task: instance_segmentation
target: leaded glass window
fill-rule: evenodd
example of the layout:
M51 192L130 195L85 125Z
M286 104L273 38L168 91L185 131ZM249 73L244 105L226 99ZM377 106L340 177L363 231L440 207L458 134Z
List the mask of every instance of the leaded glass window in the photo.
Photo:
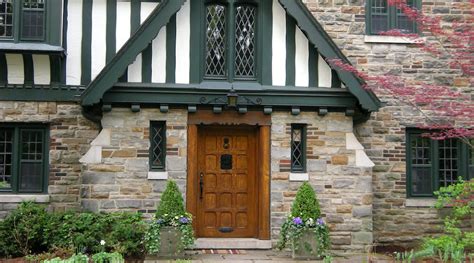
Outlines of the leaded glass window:
M387 0L367 0L367 28L368 34L379 34L393 29L397 29L404 33L416 33L417 29L416 22L411 19L404 13L394 5L389 5ZM409 7L420 9L421 0L407 0L406 2Z
M255 41L256 15L257 17L256 7L248 5L244 5L242 6L237 6L236 10L235 19L235 77L240 78L255 78Z
M463 141L459 139L454 138L442 140L432 140L428 135L419 130L410 130L407 134L407 187L409 196L433 196L433 192L439 188L447 186L457 182L460 177L467 180L473 177L474 173L474 152L473 148Z
M0 192L29 193L37 193L46 191L47 181L48 150L47 132L45 128L39 125L34 125L30 128L23 124L17 125L4 125L0 127Z
M206 58L205 75L209 77L227 77L226 60L226 7L222 5L208 5L206 8Z
M165 170L166 150L166 123L161 121L159 122L151 122L150 129L150 170L158 170L162 171Z
M22 13L22 26L21 35L22 39L35 40L44 40L45 22L45 0L23 0Z
M293 124L291 127L291 172L306 172L306 140L305 125L301 124Z
M12 175L13 153L13 129L0 129L0 189L11 189L12 181Z
M9 38L13 37L13 19L14 15L13 4L12 0L0 0L0 38Z
M431 143L429 138L424 137L420 134L412 137L410 142L411 154L411 187L413 195L426 194L431 194L433 190L432 188L431 169Z

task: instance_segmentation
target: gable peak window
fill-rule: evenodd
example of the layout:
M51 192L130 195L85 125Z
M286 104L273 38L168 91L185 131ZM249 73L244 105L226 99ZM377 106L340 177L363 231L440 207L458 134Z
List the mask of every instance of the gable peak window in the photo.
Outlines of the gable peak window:
M256 2L252 1L226 0L228 1L206 1L205 16L205 54L204 79L245 80L255 80L257 76L256 71L256 57L258 8Z
M367 25L367 34L372 35L377 35L383 32L391 30L397 29L404 33L418 33L416 22L412 20L405 14L401 10L394 6L388 4L388 0L367 0L367 7L366 9L367 17L366 21ZM407 5L418 10L421 10L421 0L406 0Z

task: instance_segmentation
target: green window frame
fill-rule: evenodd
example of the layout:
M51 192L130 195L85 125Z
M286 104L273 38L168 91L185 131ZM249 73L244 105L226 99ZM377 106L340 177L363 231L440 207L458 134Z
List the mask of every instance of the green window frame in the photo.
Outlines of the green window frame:
M474 178L474 149L459 139L454 138L442 140L434 140L424 135L427 131L412 129L407 129L406 152L407 182L407 197L434 197L433 192L440 188L456 182L460 176L465 180L469 180Z
M260 3L254 0L208 0L203 2L201 13L202 20L201 23L203 35L201 40L202 46L202 53L201 57L203 62L201 68L202 80L211 81L258 81L260 76L260 70L259 66L260 62L259 51L261 43L261 38L259 35L263 9ZM250 23L254 26L246 27L240 18L248 20L244 21ZM223 9L222 14L215 11L219 9ZM222 45L212 47L213 44ZM221 26L224 28L218 28L215 26ZM220 8L212 8L216 6Z
M369 35L377 35L381 32L384 32L390 30L397 29L401 30L405 33L413 33L420 34L419 30L417 26L417 23L411 20L403 13L399 9L394 6L388 5L388 0L366 0L366 33ZM421 10L421 0L407 0L408 5L412 6L418 10Z
M291 173L306 173L306 152L307 146L306 148L307 141L306 130L307 124L292 124L291 127Z
M47 193L49 165L49 130L45 125L27 124L0 124L0 193Z
M166 167L166 121L152 121L150 124L150 140L149 165L150 171L165 171Z
M57 46L61 45L62 0L0 0L0 42L12 42L17 43L26 42L45 43ZM7 35L7 27L9 32Z

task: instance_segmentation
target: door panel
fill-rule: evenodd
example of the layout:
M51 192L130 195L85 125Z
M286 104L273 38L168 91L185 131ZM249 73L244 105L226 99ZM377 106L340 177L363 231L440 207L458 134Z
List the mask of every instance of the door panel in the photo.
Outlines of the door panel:
M197 209L197 228L199 237L256 237L258 217L257 208L257 197L256 188L257 184L256 171L256 142L256 130L252 128L228 126L224 127L215 127L210 126L199 129L198 152L198 173L200 185Z

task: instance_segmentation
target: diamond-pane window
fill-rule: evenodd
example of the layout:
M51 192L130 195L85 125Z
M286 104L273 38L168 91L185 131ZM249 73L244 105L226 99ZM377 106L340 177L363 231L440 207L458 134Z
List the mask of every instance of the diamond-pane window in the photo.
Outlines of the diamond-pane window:
M13 37L13 18L14 14L13 5L13 0L0 0L0 38L9 38Z
M161 171L165 170L166 150L166 122L151 122L150 129L150 169L153 170L161 170Z
M248 5L236 6L235 23L235 78L255 78L255 34L257 12L256 7Z
M206 54L205 77L218 77L222 78L227 76L226 63L226 10L225 6L219 5L210 5L206 7Z
M299 124L293 124L291 127L291 172L306 172L306 142L305 125Z

